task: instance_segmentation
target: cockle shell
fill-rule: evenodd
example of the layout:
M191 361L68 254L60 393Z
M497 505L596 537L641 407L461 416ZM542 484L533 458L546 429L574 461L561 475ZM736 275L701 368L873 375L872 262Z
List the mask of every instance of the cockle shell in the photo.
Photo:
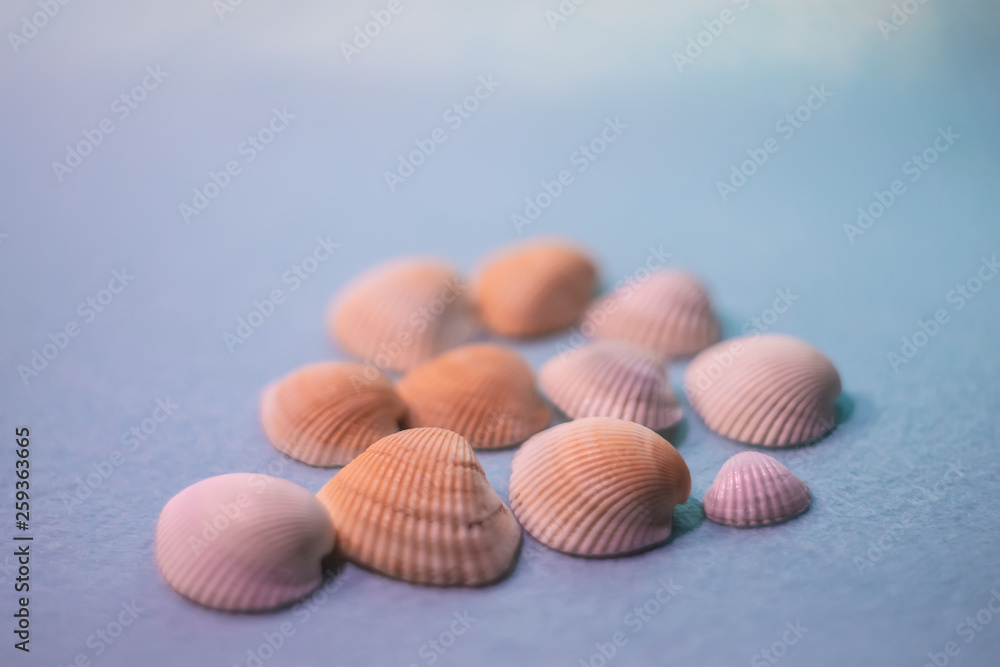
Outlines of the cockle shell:
M289 481L261 474L233 473L210 478L189 486L171 499L161 512L156 531L156 558L160 569L169 585L186 597L205 606L230 611L257 611L280 607L304 596L320 585L322 578L322 558L333 550L335 540L333 528L323 507L309 491Z
M488 482L484 472L468 442L458 434L441 428L420 428L403 431L380 440L335 475L316 496L325 505L338 532L338 549L351 561L384 574L415 583L446 586L487 584L502 577L513 565L521 539L521 527Z
M588 310L581 330L597 339L615 340L632 343L660 356L669 358L690 356L719 339L719 325L713 312L707 292L696 278L684 272L676 270L660 270L652 273L647 280L635 279L593 304Z
M517 353L507 348L491 344L478 344L460 347L439 356L412 370L399 381L397 390L407 407L406 424L411 427L441 427L457 432L465 438L476 448L499 448L519 443L549 425L552 413L537 392L533 371Z
M746 451L735 455L727 460L704 497L704 509L707 517L718 523L743 527L767 525L784 521L799 515L809 507L811 498L808 486L774 458L759 452Z
M632 553L665 541L672 532L674 506L686 502L691 488L690 472L682 457L669 442L644 426L623 420L596 417L576 420L553 427L529 439L514 456L510 484L511 508L525 529L540 542L558 551L581 556L612 556Z
M308 464L318 466L337 466L346 464L376 441L398 430L406 408L388 379L372 367L356 364L327 362L311 364L298 369L266 388L261 399L261 421L268 438L279 451Z
M818 349L786 335L766 334L721 342L703 351L690 362L685 375L685 390L692 406L710 429L732 439L753 445L780 447L807 443L816 440L831 430L835 424L835 402L841 391L840 378L833 364Z
M596 341L554 357L544 364L539 371L539 385L552 402L570 418L607 417L633 421L654 430L668 428L677 424L682 418L682 410L668 383L666 367L663 361L634 346L611 341Z
M595 290L597 271L591 258L573 245L559 240L543 240L515 244L498 252L485 262L474 285L474 291L481 317L488 328L498 335L512 337L536 337L556 332L568 327L579 320Z
M328 320L330 335L352 354L374 363L379 369L406 370L453 346L472 340L481 331L474 305L465 293L466 287L450 267L432 260L409 259L391 262L374 268L347 285L334 300Z

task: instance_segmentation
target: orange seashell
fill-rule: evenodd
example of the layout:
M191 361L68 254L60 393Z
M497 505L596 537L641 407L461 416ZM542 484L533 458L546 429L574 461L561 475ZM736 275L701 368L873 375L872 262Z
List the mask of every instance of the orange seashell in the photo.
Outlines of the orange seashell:
M668 382L665 363L640 348L612 341L596 341L554 357L544 364L539 371L540 385L551 401L572 419L591 417L608 417L633 421L654 430L672 427L682 420L682 409Z
M697 279L687 273L675 270L661 270L652 273L645 281L637 280L599 300L588 309L582 329L586 331L590 329L594 338L632 343L666 358L689 356L719 340L719 326L712 309L708 294Z
M596 288L597 269L589 256L569 243L557 240L545 240L514 244L498 252L486 261L474 286L475 295L483 321L492 332L507 337L532 337L546 335L567 328L579 320Z
M438 428L418 428L391 435L377 442L339 472L316 494L337 527L339 550L351 561L389 576L416 583L449 586L475 586L501 579L513 566L521 539L521 527L490 485L469 443L457 433Z
M158 565L166 581L180 594L205 606L230 611L258 611L282 607L306 595L322 583L322 559L333 550L335 539L333 528L323 507L309 491L289 481L261 474L234 473L213 477L191 485L173 497L162 510L157 526L155 552Z
M841 391L839 374L827 357L810 345L789 336L768 334L721 342L703 351L690 362L685 375L685 390L692 406L710 429L726 437L752 445L780 447L807 443L823 436L835 426L835 402Z
M617 419L594 417L561 424L530 438L514 456L510 484L510 507L525 529L540 542L558 551L581 556L612 556L633 553L665 541L671 533L674 507L688 500L691 486L690 472L681 455L666 440L642 425Z
M373 368L359 364L327 362L311 364L298 369L266 388L262 396L260 409L263 428L275 448L293 458L313 466L338 466L346 464L376 441L399 430L399 421L403 418L405 407L389 380Z
M515 351L488 343L460 347L439 356L411 371L398 382L397 390L407 407L406 424L412 427L438 427L450 429L465 437L475 448L498 448L517 444L547 426L551 419L551 411L537 393L533 371Z
M465 295L465 286L450 267L432 260L409 259L390 262L374 268L347 285L334 300L328 319L330 335L352 354L372 362L380 369L407 370L449 348L473 340L481 331L473 302Z

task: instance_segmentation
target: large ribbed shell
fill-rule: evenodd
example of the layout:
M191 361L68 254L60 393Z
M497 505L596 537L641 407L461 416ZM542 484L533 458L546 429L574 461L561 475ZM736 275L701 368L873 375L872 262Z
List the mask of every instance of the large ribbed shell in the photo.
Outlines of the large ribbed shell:
M530 438L514 456L510 484L511 508L526 530L540 542L558 551L581 556L611 556L632 553L662 542L671 534L674 506L685 502L690 494L691 480L687 465L672 445L648 428L632 422L606 418L586 418L558 425Z
M156 531L156 559L165 579L179 593L205 606L232 611L257 611L280 607L306 595L320 585L322 578L322 558L333 550L335 540L332 525L323 507L310 492L289 481L261 474L233 473L210 478L189 486L171 499L161 512Z
M594 303L587 311L582 330L597 339L616 340L635 344L666 358L691 356L719 339L719 326L712 309L708 294L698 280L689 274L675 270L661 270L652 273L647 280L636 279Z
M841 391L840 378L833 364L817 349L799 340L783 335L769 334L721 342L703 351L691 361L685 375L685 390L692 406L712 430L734 440L760 446L787 446L808 443L828 433L835 426L835 402Z
M451 268L431 260L398 260L380 266L364 274L345 287L334 300L328 322L330 333L347 350L358 357L372 362L380 369L407 370L449 348L473 339L481 331L474 305L465 293L465 287Z
M410 582L445 586L486 584L502 577L513 565L521 539L521 527L488 482L484 472L468 442L458 434L439 428L422 428L403 431L380 440L335 475L320 491L317 498L325 505L338 532L338 549L350 560L378 572Z
M529 337L545 335L565 329L579 320L595 290L597 273L594 263L586 254L570 244L556 240L547 240L515 244L502 250L487 261L479 273L474 289L481 317L488 328L496 334L512 337Z
M704 509L707 516L715 522L740 527L761 526L785 521L804 512L810 506L811 496L807 485L779 462L767 455L759 452L741 452L727 460L704 497Z
M490 344L480 344L460 347L439 356L413 370L400 380L396 389L407 407L406 424L411 427L442 427L456 432L464 437L476 448L497 448L517 444L546 427L551 420L551 411L538 394L533 371L517 353L507 348Z
M652 429L664 429L676 425L682 418L682 410L670 387L664 362L637 347L612 341L597 341L554 357L544 364L539 371L539 382L542 389L554 404L568 416L574 419L589 417L609 417L636 422Z
M389 380L373 368L358 364L326 362L307 365L293 372L265 389L261 401L261 421L268 438L279 451L308 464L318 466L336 466L346 464L376 441L398 430L405 408Z

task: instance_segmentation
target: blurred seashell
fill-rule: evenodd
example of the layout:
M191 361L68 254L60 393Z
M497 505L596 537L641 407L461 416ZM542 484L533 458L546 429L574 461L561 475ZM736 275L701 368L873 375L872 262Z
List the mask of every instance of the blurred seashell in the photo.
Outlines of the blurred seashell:
M637 279L599 300L588 309L582 329L595 338L632 343L660 356L669 358L691 356L719 339L719 325L713 312L708 294L698 280L689 274L678 270L662 270L653 272L646 280Z
M726 437L752 445L780 447L808 443L826 435L835 425L835 402L842 389L838 372L828 358L812 346L788 336L767 334L721 342L703 351L690 362L685 375L685 391L692 406L710 429Z
M554 238L518 243L502 249L485 261L473 286L481 318L487 327L498 335L512 337L535 337L557 332L570 326L579 320L596 288L596 268L589 256L572 244Z
M690 494L691 478L687 465L672 445L650 429L636 423L607 418L586 418L558 425L532 437L522 446L513 459L510 486L511 508L522 525L535 539L558 551L581 556L614 556L636 552L665 541L672 532L674 506L685 502Z
M708 518L718 523L743 527L768 525L781 522L799 515L809 507L811 498L808 486L778 461L763 453L749 451L734 455L725 462L713 483L704 496L704 510Z
M156 559L166 581L180 594L205 606L230 611L258 611L280 607L304 596L319 586L322 580L322 558L332 551L335 541L333 528L323 507L309 491L289 481L260 474L234 473L210 478L189 486L169 500L160 514L156 532Z
M412 370L399 381L397 390L407 407L406 424L410 427L439 427L458 432L476 448L498 448L517 444L546 427L551 419L551 411L538 394L532 369L515 351L491 343L459 347L439 356Z
M554 357L544 364L539 371L539 382L542 389L552 402L570 418L608 417L635 422L654 430L668 428L677 424L682 418L682 409L668 382L666 366L663 361L632 345L609 341L596 341Z
M261 421L268 438L278 450L300 461L317 466L337 466L346 464L376 441L397 431L405 409L391 382L373 367L357 364L326 362L312 364L299 368L266 388L261 399Z
M468 297L458 275L448 266L432 260L396 260L377 267L365 273L343 288L333 302L328 319L328 326L332 337L340 342L347 351L361 358L372 362L380 369L407 370L448 348L473 340L481 331L474 305Z
M467 441L458 434L441 428L419 428L400 432L378 441L340 471L316 495L326 507L338 532L338 548L349 560L389 576L416 583L447 586L473 586L493 582L511 570L521 539L521 528L511 513L488 483L484 471Z

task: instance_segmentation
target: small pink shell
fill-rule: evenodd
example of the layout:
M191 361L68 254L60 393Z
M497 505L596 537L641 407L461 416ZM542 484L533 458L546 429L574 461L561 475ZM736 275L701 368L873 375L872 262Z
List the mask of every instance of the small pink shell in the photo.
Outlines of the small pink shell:
M833 364L818 349L789 336L768 334L721 342L703 351L690 362L685 375L685 390L692 406L712 430L734 440L760 446L784 447L815 441L835 426L835 402L841 391L840 378Z
M669 358L691 356L719 339L719 326L712 309L708 293L696 278L684 272L676 270L661 270L653 273L645 280L636 279L594 303L587 312L582 329L592 329L594 338L632 343L660 356Z
M682 410L668 383L666 368L663 361L632 345L609 341L597 341L554 357L544 364L539 371L539 381L543 390L557 407L573 419L592 417L608 417L632 421L655 430L668 428L677 424L682 418Z
M261 474L233 473L210 478L187 487L168 501L161 513L156 530L156 559L166 581L180 594L205 606L230 611L258 611L280 607L306 595L320 585L322 578L322 558L332 551L335 539L332 525L324 508L309 491L289 481Z
M781 522L802 514L810 506L811 498L808 486L774 458L759 452L748 451L737 454L726 461L704 498L704 509L707 517L718 523L741 527L762 526Z

